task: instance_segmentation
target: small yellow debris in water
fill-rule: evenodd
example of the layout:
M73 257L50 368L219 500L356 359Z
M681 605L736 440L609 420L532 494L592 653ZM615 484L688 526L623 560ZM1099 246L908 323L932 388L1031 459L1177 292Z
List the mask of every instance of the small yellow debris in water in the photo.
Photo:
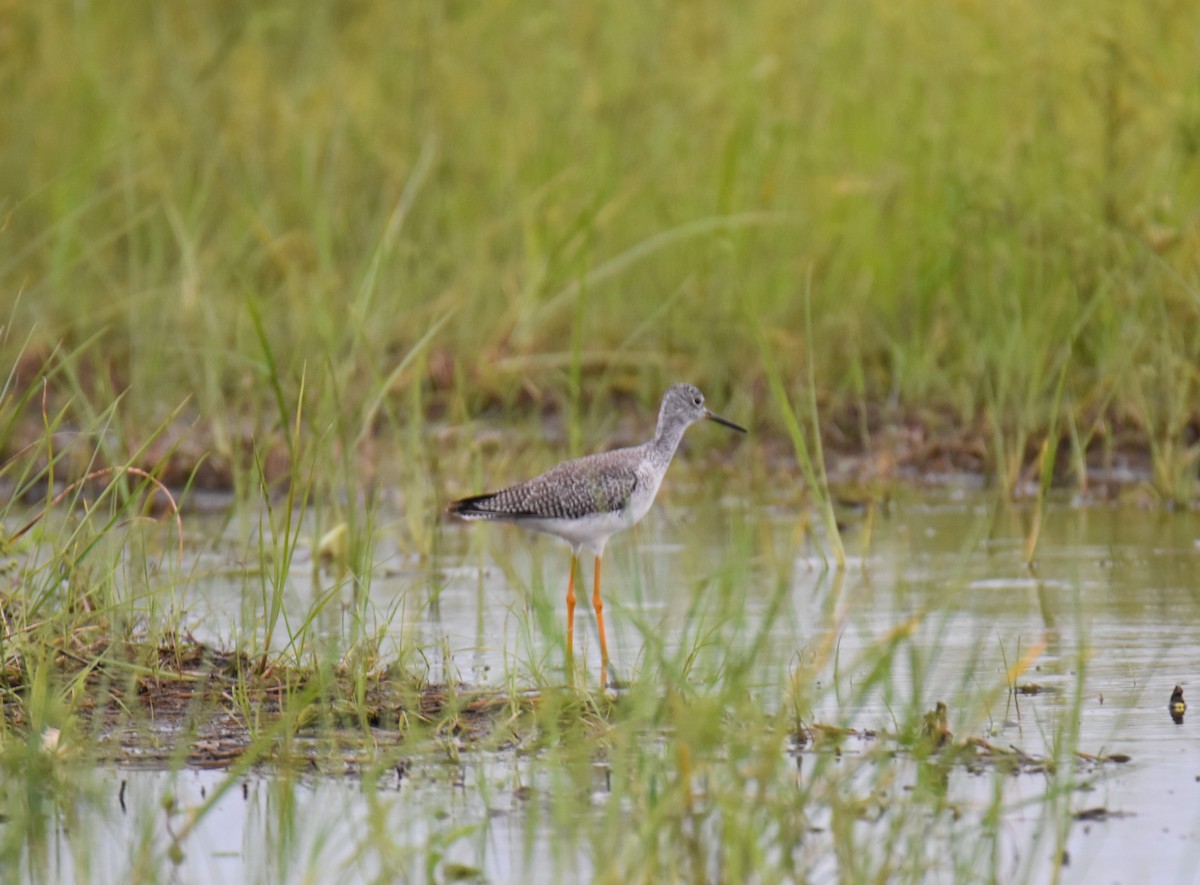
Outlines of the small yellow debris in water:
M348 526L344 521L334 526L321 537L316 548L316 554L320 559L327 560L339 565L346 565L349 553Z

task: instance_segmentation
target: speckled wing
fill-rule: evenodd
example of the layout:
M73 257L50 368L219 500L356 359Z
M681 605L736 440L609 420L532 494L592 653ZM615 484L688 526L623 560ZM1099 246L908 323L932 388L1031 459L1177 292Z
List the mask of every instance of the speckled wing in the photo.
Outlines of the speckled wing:
M626 507L637 485L636 460L628 450L618 450L584 457L563 463L534 478L496 492L460 500L450 505L449 512L465 519L519 520L524 519L574 519L593 514L618 511Z

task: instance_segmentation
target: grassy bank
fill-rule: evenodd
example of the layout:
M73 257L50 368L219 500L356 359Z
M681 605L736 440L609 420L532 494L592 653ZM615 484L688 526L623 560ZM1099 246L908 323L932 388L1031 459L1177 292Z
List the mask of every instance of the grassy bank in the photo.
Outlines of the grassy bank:
M207 459L213 482L234 483L227 465L248 469L247 439L264 445L281 431L280 406L307 394L304 433L343 450L431 415L460 423L492 407L513 418L558 409L571 449L619 433L610 406L630 396L649 409L667 382L686 377L770 436L786 435L763 368L772 359L793 395L814 385L830 440L851 452L896 448L895 426L922 440L966 440L971 463L1010 489L1047 430L1095 460L1129 445L1152 456L1159 492L1173 498L1192 494L1200 269L1200 75L1194 18L1179 4L766 4L747 11L720 3L523 7L324 2L303 6L238 2L187 10L140 1L115 11L59 2L7 5L0 35L0 84L8 97L0 150L0 280L7 330L0 365L20 365L17 389L57 365L48 393L66 428L90 427L123 394L106 436L121 464L163 423L185 440L180 464Z

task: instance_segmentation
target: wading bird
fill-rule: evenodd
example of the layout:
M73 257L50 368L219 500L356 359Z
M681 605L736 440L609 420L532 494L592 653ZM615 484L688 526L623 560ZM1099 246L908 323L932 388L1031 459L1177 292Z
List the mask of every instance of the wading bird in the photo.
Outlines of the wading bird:
M711 412L705 406L704 394L692 384L675 384L667 390L662 400L654 439L643 444L569 460L536 477L498 491L459 500L449 505L448 513L461 519L503 522L561 538L571 546L572 552L566 599L568 667L573 655L574 612L576 600L574 588L576 566L581 549L587 547L594 555L593 605L596 614L602 661L602 681L606 678L609 666L601 593L601 565L604 548L611 536L639 521L649 511L686 428L698 420L709 419L744 434L746 429Z

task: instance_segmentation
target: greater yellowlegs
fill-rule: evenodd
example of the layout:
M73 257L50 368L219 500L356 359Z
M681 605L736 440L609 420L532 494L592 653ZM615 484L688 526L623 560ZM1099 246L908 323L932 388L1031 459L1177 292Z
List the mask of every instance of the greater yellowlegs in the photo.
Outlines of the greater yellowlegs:
M654 439L643 444L569 460L536 477L498 491L452 502L447 512L462 519L506 522L564 539L572 548L567 594L567 646L568 662L573 654L574 611L576 600L574 584L577 559L582 548L587 547L594 555L593 605L596 614L602 661L602 680L606 678L609 666L601 593L601 564L604 547L612 535L635 524L648 512L687 426L706 418L745 434L746 429L707 410L702 392L691 384L675 384L667 390L662 400Z

